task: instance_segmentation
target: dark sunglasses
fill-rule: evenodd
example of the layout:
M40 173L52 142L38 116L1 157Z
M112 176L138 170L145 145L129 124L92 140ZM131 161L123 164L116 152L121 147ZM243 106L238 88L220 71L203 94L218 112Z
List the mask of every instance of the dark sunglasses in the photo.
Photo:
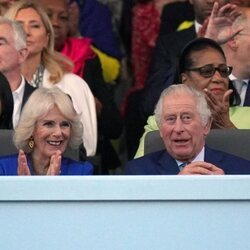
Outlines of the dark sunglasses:
M186 69L188 71L195 71L199 72L200 75L206 78L212 77L215 73L216 70L220 73L221 77L228 77L231 73L233 68L224 64L221 64L217 67L215 67L211 64L209 64L198 68L194 68Z

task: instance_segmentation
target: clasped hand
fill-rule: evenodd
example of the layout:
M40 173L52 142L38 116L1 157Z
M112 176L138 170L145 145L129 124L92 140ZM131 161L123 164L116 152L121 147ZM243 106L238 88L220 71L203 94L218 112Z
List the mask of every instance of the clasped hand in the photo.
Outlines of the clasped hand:
M198 161L199 162L194 162L187 165L179 172L179 175L224 175L224 171L216 166L210 163Z

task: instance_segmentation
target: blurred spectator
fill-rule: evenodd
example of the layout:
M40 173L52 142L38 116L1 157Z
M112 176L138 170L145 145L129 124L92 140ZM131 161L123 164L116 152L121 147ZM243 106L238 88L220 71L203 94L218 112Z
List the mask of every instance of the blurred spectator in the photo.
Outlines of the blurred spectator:
M31 93L35 90L24 78L21 74L21 66L24 62L28 56L28 52L25 33L22 27L19 23L0 17L0 42L1 46L0 55L0 71L2 75L1 80L2 87L5 92L4 102L3 105L3 109L9 113L5 115L6 121L1 124L2 128L9 129L15 128L19 120L22 108L24 104L27 100ZM11 92L11 97L9 94L9 89ZM9 87L6 86L8 83Z
M5 13L10 7L14 2L19 1L17 0L0 0L0 14L2 17Z
M70 15L69 16L69 37L86 37L91 38L93 44L92 48L98 56L100 60L102 68L104 78L105 82L114 84L119 75L120 65L120 60L122 56L119 49L118 41L115 37L114 33L112 29L112 23L110 15L110 21L106 14L102 16L102 12L105 12L107 7L94 0L81 1L73 0L70 4L69 11ZM84 35L81 31L81 22L85 29ZM95 18L97 16L101 17L103 20L99 22L101 20ZM111 53L115 51L115 54ZM110 11L108 16L111 14ZM102 7L99 9L100 5ZM91 19L95 19L94 21Z
M80 15L79 26L80 34L83 36L89 37L93 39L93 44L99 49L105 53L109 55L118 59L121 59L122 55L119 45L118 39L113 31L112 20L112 14L108 7L102 4L96 0L83 0L85 1L78 0L74 0L77 2L80 9Z
M223 46L228 62L233 68L232 75L231 73L230 78L233 82L235 87L240 95L241 99L241 106L250 106L250 86L249 82L250 76L250 25L249 27L250 21L250 8L241 8L242 14L234 23L233 27L236 31L239 27L241 30L239 33L227 42Z
M187 0L183 0L185 1L176 1L165 5L162 12L161 18L160 33L159 35L165 35L178 30L178 27L180 30L180 25L184 22L193 22L194 18L194 14L193 5Z

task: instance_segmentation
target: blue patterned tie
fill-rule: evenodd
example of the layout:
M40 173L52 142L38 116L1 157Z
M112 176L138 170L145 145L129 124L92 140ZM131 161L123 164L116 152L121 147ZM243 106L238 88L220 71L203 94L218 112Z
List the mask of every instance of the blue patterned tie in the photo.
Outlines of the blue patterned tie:
M181 171L182 171L184 167L190 163L191 162L184 162L178 166L180 170Z

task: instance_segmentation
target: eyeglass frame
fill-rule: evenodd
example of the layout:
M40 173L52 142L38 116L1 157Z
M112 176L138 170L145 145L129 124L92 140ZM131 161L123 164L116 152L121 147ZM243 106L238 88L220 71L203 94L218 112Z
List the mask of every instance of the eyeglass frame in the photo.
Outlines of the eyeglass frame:
M229 66L225 64L221 64L217 67L214 67L213 64L208 64L200 67L194 68L185 69L187 70L185 71L194 71L198 72L201 76L205 78L209 78L213 76L217 70L220 73L221 77L227 78L225 77L227 77L232 73L233 67L231 66ZM211 68L213 69L209 75L205 76L203 72L200 70L205 69L203 68L208 66L212 66ZM227 71L227 75L223 75L225 74L221 72L220 67L222 66L226 66L228 73Z

